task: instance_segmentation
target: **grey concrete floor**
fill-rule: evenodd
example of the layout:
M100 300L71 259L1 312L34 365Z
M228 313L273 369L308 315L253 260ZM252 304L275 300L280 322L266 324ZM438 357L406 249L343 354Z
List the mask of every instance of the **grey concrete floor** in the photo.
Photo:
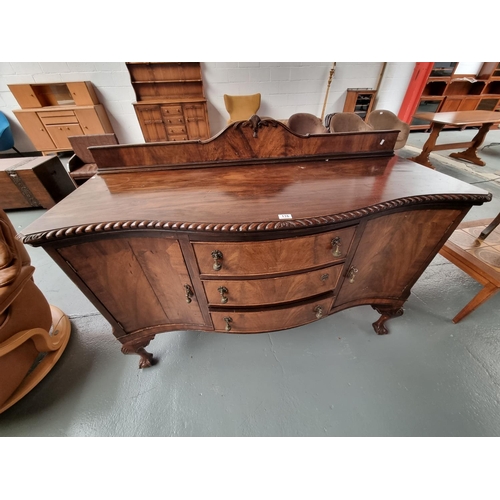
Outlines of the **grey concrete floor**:
M370 325L379 315L368 306L350 309L306 326L269 334L243 336L181 331L158 335L149 347L160 362L148 370L138 370L138 356L123 356L108 323L41 249L28 247L36 270L35 281L50 302L63 310L72 320L72 336L66 352L48 376L23 399L0 416L0 436L390 436L500 436L500 293L457 325L450 320L479 290L481 285L438 255L416 284L405 308L405 314L388 322L391 334L377 337ZM466 219L493 217L500 211L500 145L479 151L488 166L478 167L448 158L449 150L431 155L437 170L470 183L476 184L493 193L493 202L472 209ZM20 230L42 214L43 210L7 211L15 227ZM407 147L397 154L404 157L413 156L426 140L428 133L411 133ZM443 131L441 143L468 140L476 130ZM500 142L500 131L490 131L484 143Z

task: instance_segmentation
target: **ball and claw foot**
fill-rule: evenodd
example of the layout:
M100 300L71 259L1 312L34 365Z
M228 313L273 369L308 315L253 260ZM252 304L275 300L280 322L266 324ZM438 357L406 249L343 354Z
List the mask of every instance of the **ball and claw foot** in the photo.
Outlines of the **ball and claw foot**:
M390 319L394 317L399 317L404 313L404 309L402 307L394 309L384 309L372 306L375 310L381 314L381 317L375 322L372 325L375 331L379 335L384 335L389 333L389 330L385 326L385 322Z
M127 354L136 354L140 356L139 369L148 368L156 364L156 361L151 353L147 352L144 347L140 347L124 344L121 349L122 353Z

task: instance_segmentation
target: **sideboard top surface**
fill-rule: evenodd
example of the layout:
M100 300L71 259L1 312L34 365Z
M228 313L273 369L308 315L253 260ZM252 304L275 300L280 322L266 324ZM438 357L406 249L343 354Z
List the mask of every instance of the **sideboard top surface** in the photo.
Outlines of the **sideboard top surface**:
M30 243L46 238L48 232L72 228L70 236L113 229L156 228L206 231L248 231L292 228L319 225L360 217L370 212L388 210L402 205L447 202L455 199L480 204L491 199L491 195L486 191L410 161L395 156L390 158L365 158L328 161L308 161L287 163L226 166L207 168L101 174L92 178L23 231L24 241ZM118 223L114 228L100 225ZM291 220L283 219L283 215L291 215Z

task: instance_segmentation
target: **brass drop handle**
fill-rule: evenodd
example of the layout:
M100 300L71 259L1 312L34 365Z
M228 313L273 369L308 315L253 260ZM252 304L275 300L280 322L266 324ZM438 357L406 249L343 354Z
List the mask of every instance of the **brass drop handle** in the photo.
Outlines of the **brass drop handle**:
M223 318L226 324L225 329L225 331L231 331L231 328L230 323L233 321L231 317L225 317Z
M355 275L358 273L358 269L356 267L352 266L351 266L348 271L347 276L349 278L349 282L352 283L354 283L355 279Z
M332 248L332 252L333 256L338 257L340 257L342 254L340 248L342 244L341 239L340 237L334 237L331 242Z
M323 314L323 308L319 305L315 307L313 311L316 313L316 318L318 319L322 318Z
M223 259L223 253L218 250L214 250L211 254L212 258L214 259L213 270L218 271L222 268L222 265L220 261Z
M194 295L194 293L190 285L189 284L185 284L184 287L185 291L186 301L187 303L191 303L192 301L191 297L195 296Z
M221 297L221 302L222 304L226 304L228 301L228 297L227 297L223 294L227 294L228 293L228 289L226 287L222 286L218 288L218 292L220 293Z

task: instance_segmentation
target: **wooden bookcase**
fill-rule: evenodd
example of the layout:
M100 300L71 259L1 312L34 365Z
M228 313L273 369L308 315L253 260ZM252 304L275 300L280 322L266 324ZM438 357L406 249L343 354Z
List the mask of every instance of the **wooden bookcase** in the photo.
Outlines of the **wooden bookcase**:
M420 103L415 113L428 112L444 112L473 110L500 111L500 63L496 63L484 62L477 75L459 75L455 74L458 63L435 63L420 98ZM411 130L426 129L430 126L429 122L413 118L411 125Z
M134 62L127 62L127 66L135 93L137 102L133 103L145 141L150 142L193 140L198 139L208 139L210 135L207 106L204 94L200 62L194 62Z
M347 91L346 100L344 106L343 112L354 112L364 120L370 113L373 107L376 90L372 89L358 88L349 88Z
M104 107L99 101L91 82L87 81L74 82L34 84L13 84L7 85L22 109L12 111L37 150L46 154L72 150L68 136L113 133L112 127Z

